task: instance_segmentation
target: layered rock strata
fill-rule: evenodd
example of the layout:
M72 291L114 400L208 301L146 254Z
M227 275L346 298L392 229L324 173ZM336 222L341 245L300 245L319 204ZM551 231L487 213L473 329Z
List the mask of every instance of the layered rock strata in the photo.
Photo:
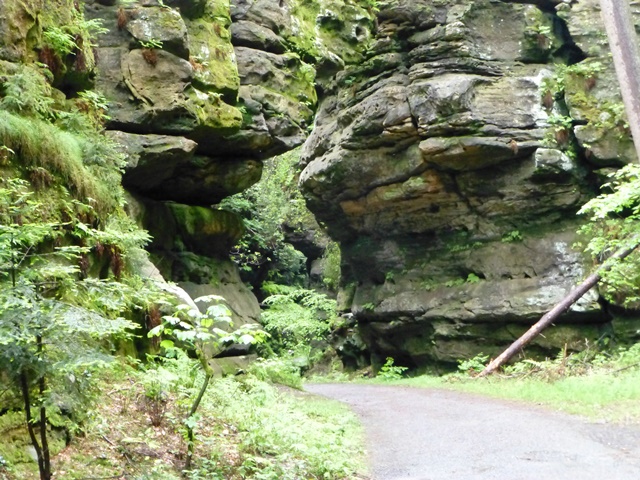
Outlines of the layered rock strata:
M354 314L375 363L390 355L403 365L418 367L435 362L451 363L481 353L495 355L565 295L591 267L571 246L576 241L577 209L597 191L596 169L628 163L634 156L624 124L596 1L575 2L413 1L380 2L375 38L364 61L339 72L318 112L315 129L304 146L301 186L311 209L341 244L346 279L342 299ZM598 301L597 291L592 291L529 349L533 352L552 353L564 348L577 349L600 338L610 324Z
M85 16L100 21L108 32L98 37L96 49L97 71L95 86L109 102L108 134L116 141L127 159L123 183L135 196L131 209L155 239L150 248L154 261L162 273L192 293L221 295L228 299L236 325L257 320L259 313L257 299L240 281L236 267L228 259L228 252L243 232L241 219L228 212L220 212L214 206L227 196L243 191L261 178L262 160L300 145L306 138L313 121L317 100L316 85L350 62L358 61L371 30L372 18L369 10L345 1L303 2L296 0L235 1L223 0L143 0L127 2L96 0L86 2Z

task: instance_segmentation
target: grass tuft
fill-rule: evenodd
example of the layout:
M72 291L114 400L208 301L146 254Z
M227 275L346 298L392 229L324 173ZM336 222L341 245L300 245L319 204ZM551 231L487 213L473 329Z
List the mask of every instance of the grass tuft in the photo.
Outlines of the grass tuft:
M105 212L114 208L117 204L113 186L98 180L84 164L85 139L61 130L46 122L31 118L20 117L5 111L0 111L0 144L12 150L22 166L32 172L36 171L41 179L47 178L47 184L52 182L48 174L56 176L80 201L92 204L98 212Z
M581 415L595 421L640 424L640 343L627 349L621 349L612 353L595 353L587 351L576 354L561 353L558 358L544 361L525 360L504 368L503 373L484 378L474 378L468 374L458 373L440 377L426 375L392 382L396 384L427 388L443 388L480 394L496 398L516 400L533 403L572 414Z

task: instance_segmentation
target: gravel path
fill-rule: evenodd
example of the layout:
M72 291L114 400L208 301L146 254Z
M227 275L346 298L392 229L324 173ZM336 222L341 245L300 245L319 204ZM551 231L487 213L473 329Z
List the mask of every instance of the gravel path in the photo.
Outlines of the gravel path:
M325 396L347 403L361 418L366 430L372 480L618 480L640 480L640 429L603 424L588 423L580 418L514 402L496 400L469 394L438 390L390 386L347 384L312 384L305 387L308 392Z

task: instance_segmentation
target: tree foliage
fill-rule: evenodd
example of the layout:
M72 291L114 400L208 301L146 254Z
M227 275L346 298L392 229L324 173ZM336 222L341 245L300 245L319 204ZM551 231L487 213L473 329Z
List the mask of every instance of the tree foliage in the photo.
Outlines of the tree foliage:
M284 283L295 283L303 274L306 260L305 256L286 241L284 226L302 231L312 218L312 214L307 210L304 200L297 187L299 152L299 148L266 161L261 180L246 191L224 199L218 207L236 212L243 217L247 233L234 249L233 259L246 271L269 268L271 279Z
M197 410L205 394L214 372L210 360L221 351L222 346L234 343L249 344L264 340L264 332L257 329L257 325L250 324L230 332L220 327L227 325L232 327L231 312L224 304L224 298L214 295L196 298L195 302L210 304L203 313L192 305L178 305L173 315L167 315L162 318L162 323L149 331L148 337L165 336L160 345L170 357L185 355L190 351L194 352L205 375L202 385L192 404L188 414L184 421L186 429L187 451L187 458L185 464L185 470L190 470L194 451L195 436L194 431L197 424Z
M579 213L588 217L588 223L579 231L589 239L584 248L599 264L616 251L631 246L640 237L640 166L634 164L625 166L611 175L610 181L603 186L604 193L585 204ZM637 250L623 260L615 263L610 270L602 273L601 290L607 300L628 307L640 305L640 254Z
M106 365L109 360L107 340L127 336L136 325L115 314L126 306L124 302L112 311L97 308L83 297L72 293L82 288L81 260L91 248L75 244L69 240L87 238L95 230L75 219L64 222L46 222L41 219L42 204L33 199L33 194L24 180L7 179L0 188L0 381L12 392L14 400L21 400L25 413L30 437L37 456L41 479L50 479L51 471L47 434L49 424L72 426L74 419L65 413L78 411L78 405L86 400L92 371ZM89 289L98 289L98 296L105 297L123 289L105 288L110 282L91 282ZM79 231L85 234L78 238ZM39 415L32 414L34 408Z
M268 307L262 314L261 320L266 332L271 335L270 345L274 352L281 355L309 355L313 343L326 339L328 335L338 320L336 302L325 295L312 290L273 284L266 284L264 288L272 294L264 300L264 304Z

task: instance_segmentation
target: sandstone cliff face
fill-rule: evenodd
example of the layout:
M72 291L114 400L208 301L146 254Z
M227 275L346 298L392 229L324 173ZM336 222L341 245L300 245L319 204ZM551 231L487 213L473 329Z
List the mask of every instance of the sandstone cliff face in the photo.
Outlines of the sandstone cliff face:
M379 1L378 24L365 60L338 73L319 109L313 132L304 147L301 186L311 208L342 246L345 280L343 298L352 310L375 362L390 356L411 367L434 362L450 362L482 352L493 355L523 332L526 326L553 306L590 268L574 249L577 209L597 191L596 169L632 161L634 156L624 123L596 0L580 2L413 1ZM593 290L530 349L578 348L585 340L596 341L608 321Z
M228 260L228 252L244 233L241 219L229 212L222 212L212 207L226 197L244 190L260 179L262 160L301 145L311 129L317 102L316 86L349 62L358 61L364 40L368 40L372 18L366 9L342 0L318 2L271 0L249 1L209 0L143 0L130 2L96 0L86 1L85 16L100 20L109 31L98 38L95 87L109 99L108 134L120 144L129 162L122 183L133 193L130 209L154 237L150 252L163 275L198 295L215 294L224 296L236 314L235 324L257 320L260 311L254 295L241 283L236 267Z

